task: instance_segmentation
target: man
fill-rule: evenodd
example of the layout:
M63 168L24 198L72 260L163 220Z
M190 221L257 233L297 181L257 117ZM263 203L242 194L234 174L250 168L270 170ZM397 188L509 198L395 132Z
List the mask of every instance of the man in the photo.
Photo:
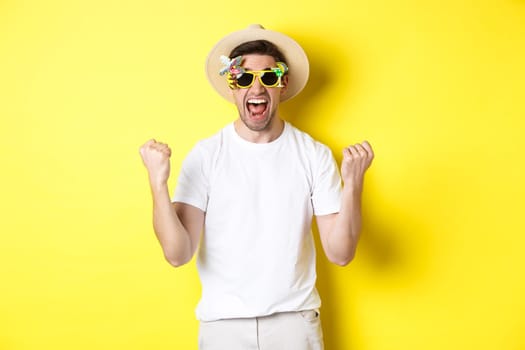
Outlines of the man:
M354 256L361 227L361 196L364 175L373 160L373 151L367 142L344 148L341 172L344 188L331 150L281 119L278 108L280 103L297 95L305 87L309 71L308 60L302 48L288 36L255 25L224 37L210 52L206 65L208 78L214 88L224 97L236 105L240 117L215 135L198 143L184 161L174 197L170 199L167 184L170 170L169 159L171 151L166 144L150 140L141 147L140 152L148 172L153 199L154 228L167 260L176 267L190 261L199 246L197 264L202 285L202 297L196 311L200 323L199 349L248 349L323 349L323 344L319 313L320 299L315 286L315 249L311 231L312 218L315 214L324 252L330 261L339 265L347 265Z

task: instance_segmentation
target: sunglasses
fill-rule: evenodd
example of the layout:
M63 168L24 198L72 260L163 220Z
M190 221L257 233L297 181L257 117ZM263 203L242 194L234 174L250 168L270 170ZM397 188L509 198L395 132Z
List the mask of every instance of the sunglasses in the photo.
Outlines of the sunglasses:
M263 70L255 71L247 70L235 79L235 85L240 88L250 88L254 83L256 75L257 76L261 84L266 87L282 87L281 81L281 77L273 70Z

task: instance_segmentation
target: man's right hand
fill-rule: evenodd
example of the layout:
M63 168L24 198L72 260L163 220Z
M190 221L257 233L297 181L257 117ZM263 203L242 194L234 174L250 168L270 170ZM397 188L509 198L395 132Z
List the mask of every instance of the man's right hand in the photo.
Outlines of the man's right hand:
M170 162L171 150L168 145L151 139L141 146L139 151L144 164L148 171L150 182L152 186L161 186L166 184L170 174Z

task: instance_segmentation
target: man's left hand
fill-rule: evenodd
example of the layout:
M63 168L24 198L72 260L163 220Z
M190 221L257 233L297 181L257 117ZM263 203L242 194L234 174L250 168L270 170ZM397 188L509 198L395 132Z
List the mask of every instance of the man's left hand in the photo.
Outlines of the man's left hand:
M365 172L370 166L374 157L374 154L370 144L366 140L364 142L349 146L343 149L343 158L341 166L341 173L345 186L351 186L355 189L362 190L363 181Z

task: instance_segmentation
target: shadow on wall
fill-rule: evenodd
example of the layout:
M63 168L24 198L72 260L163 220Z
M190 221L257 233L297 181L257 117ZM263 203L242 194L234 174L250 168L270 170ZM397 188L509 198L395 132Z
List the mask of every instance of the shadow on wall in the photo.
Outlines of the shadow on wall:
M322 319L326 350L359 349L358 345L365 342L359 326L362 323L359 318L359 295L363 295L368 290L373 290L375 296L379 287L383 293L382 302L397 291L409 288L421 281L427 273L429 256L428 250L419 248L431 245L421 233L425 229L412 222L410 232L407 232L397 224L390 224L388 219L381 214L386 208L377 206L369 201L363 208L363 229L355 258L347 267L339 267L330 263L324 254L317 227L313 227L317 253L317 268L318 278L317 287L322 299ZM409 223L412 219L403 216L404 223ZM420 250L411 250L415 245ZM367 181L367 186L372 185L371 181Z
M361 268L365 271L369 285L385 285L384 280L395 281L386 285L410 284L420 279L427 266L428 254L424 252L413 252L411 248L428 246L429 242L422 242L425 238L420 233L422 227L406 216L407 211L390 204L377 189L372 174L367 174L363 205L363 230L356 258L351 265L341 269L332 264L326 259L319 240L319 234L314 224L313 231L316 243L317 255L318 289L322 299L322 319L326 350L357 349L357 344L362 344L363 340L360 334L357 307L359 303L356 296L359 290L366 290L366 286L354 285L351 290L335 290L342 275L345 282L362 273ZM326 130L337 130L338 124L324 129L324 137L311 126L323 122L323 116L311 114L312 107L318 104L352 103L352 100L341 101L327 100L326 93L331 84L341 79L345 79L349 90L354 86L351 59L347 57L325 38L314 43L311 38L302 38L300 34L283 30L302 44L310 59L310 76L309 83L300 95L282 105L283 114L291 123L331 148L336 157L337 163L341 164L340 150L333 148L346 142L326 139ZM341 295L345 296L344 308L341 307ZM375 162L381 161L377 149ZM408 226L411 232L405 232ZM370 193L374 194L372 201ZM330 63L326 64L329 57Z
M350 73L346 70L349 68L348 60L341 54L337 54L326 40L322 40L313 47L307 44L302 44L308 40L301 40L300 36L293 33L288 33L295 39L300 42L307 54L310 65L309 79L307 84L301 93L292 99L282 104L281 109L285 118L302 130L308 119L312 118L321 121L322 116L313 116L308 114L312 106L323 102L323 96L332 81L338 74L348 77Z

